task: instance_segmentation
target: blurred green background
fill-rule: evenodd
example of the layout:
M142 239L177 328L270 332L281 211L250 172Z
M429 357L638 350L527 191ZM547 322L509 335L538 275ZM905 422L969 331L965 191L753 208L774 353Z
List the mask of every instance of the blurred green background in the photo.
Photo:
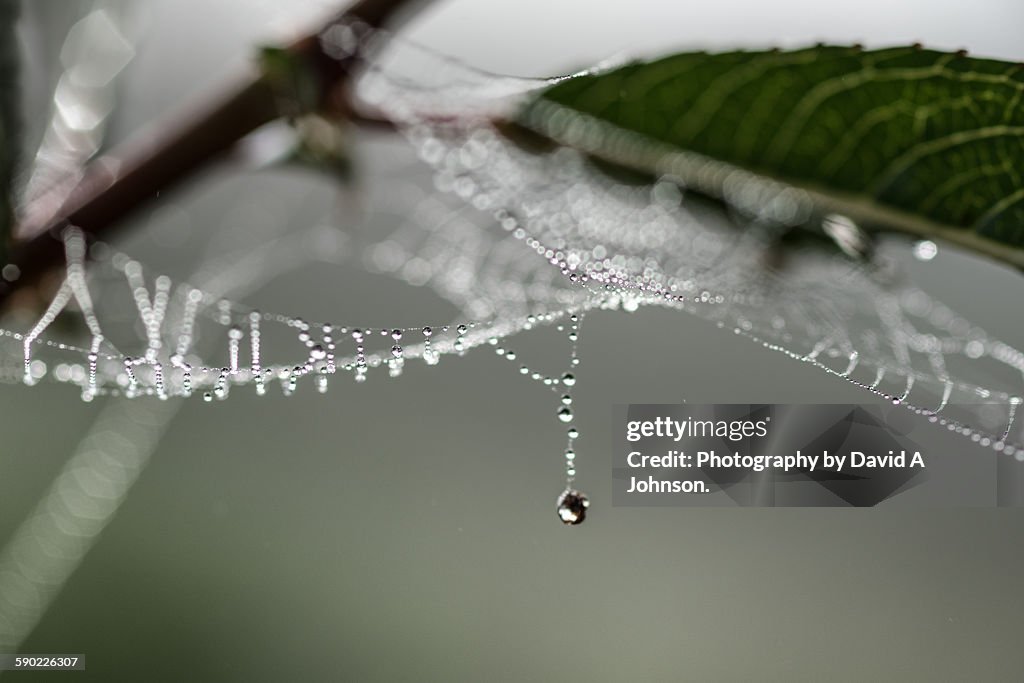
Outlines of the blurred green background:
M236 389L225 402L184 401L120 510L20 650L25 653L74 652L87 655L86 673L1 674L3 680L283 681L294 680L1020 681L1024 670L1024 598L1019 588L1024 512L1005 509L635 509L610 507L611 404L633 402L864 402L864 392L696 319L664 311L591 314L581 339L577 394L579 485L593 500L586 524L566 529L555 519L554 500L561 489L564 425L555 420L556 400L485 349L430 367L411 363L401 381L334 382L325 396L302 384L293 398ZM642 54L680 47L856 42L874 45L913 42L1020 60L1024 6L1015 0L963 4L950 2L762 3L728 0L691 7L651 0L609 4L454 0L434 4L406 27L409 37L483 68L526 76L562 73L624 51ZM313 21L331 2L153 0L134 4L137 53L120 79L107 141L114 142L221 82L281 31ZM325 176L286 170L246 171L228 167L205 174L143 212L115 245L165 273L187 277L207 252L242 244L265 224L343 225L352 199ZM0 545L25 519L105 405L83 403L71 387L0 385ZM354 320L385 326L451 318L452 307L428 292L348 266L320 263L281 275L245 297L247 304L313 319ZM934 262L904 264L938 298L1016 348L1024 347L1020 276L946 248ZM64 34L94 3L48 0L24 3L28 146L35 145L48 110ZM363 194L387 194L391 141L367 133L355 148ZM528 333L510 343L527 362L555 372L565 359L551 335ZM428 179L425 169L402 171Z

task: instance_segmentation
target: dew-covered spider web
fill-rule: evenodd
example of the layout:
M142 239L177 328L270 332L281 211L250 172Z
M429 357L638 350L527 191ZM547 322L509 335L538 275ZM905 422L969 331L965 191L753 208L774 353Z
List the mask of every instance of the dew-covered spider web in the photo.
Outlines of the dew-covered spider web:
M195 279L176 281L102 242L90 243L73 227L64 233L67 273L38 321L2 329L2 380L30 385L54 381L71 385L86 401L108 395L145 400L226 400L238 392L358 391L358 383L400 377L408 363L445 364L482 346L498 354L527 379L559 395L557 418L565 423L567 492L577 474L572 388L580 371L576 345L586 313L595 309L629 312L654 306L706 319L780 354L780 362L802 362L906 408L983 446L1023 460L1021 405L1024 353L982 329L903 277L893 252L912 248L906 241L882 240L869 251L857 247L866 238L848 219L831 215L824 226L834 240L788 241L786 228L806 216L805 200L799 192L711 162L681 156L668 160L653 180L623 175L591 161L586 151L610 142L643 148L644 142L563 109L539 108L522 124L540 136L572 145L537 144L511 132L506 122L551 81L519 79L484 73L383 33L338 26L324 34L325 45L343 55L356 54L364 67L354 91L362 111L388 120L407 143L408 162L431 168L432 184L414 199L392 198L390 228L354 239L346 238L346 226L310 226L306 237L282 236L242 248L216 264L201 264ZM299 268L311 260L338 261L435 291L460 313L447 320L396 320L389 326L368 326L338 310L336 319L306 320L282 311L255 310L244 303L244 292L277 273ZM567 339L540 367L526 366L512 348L516 336L537 327L557 327ZM568 499L559 510L564 522L581 521L586 501ZM694 189L725 198L729 209L702 199ZM922 260L935 255L933 244L912 247Z

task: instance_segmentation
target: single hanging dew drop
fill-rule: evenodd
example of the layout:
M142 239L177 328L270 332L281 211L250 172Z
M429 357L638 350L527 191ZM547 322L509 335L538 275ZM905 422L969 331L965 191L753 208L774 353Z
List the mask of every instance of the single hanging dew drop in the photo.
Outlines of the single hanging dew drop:
M585 494L573 489L567 489L562 492L557 501L557 512L560 520L567 525L576 525L583 522L586 515L586 511L589 506L589 500Z
M566 394L561 397L561 400L562 404L567 406L571 404L572 402L572 397L568 394Z
M562 407L558 412L558 418L563 422L569 423L573 418L573 413L569 407Z
M315 360L321 360L325 358L327 354L324 348L321 345L317 344L310 348L310 357Z
M576 379L574 375L570 373L566 373L562 375L561 381L564 385L570 387L574 386L576 382Z

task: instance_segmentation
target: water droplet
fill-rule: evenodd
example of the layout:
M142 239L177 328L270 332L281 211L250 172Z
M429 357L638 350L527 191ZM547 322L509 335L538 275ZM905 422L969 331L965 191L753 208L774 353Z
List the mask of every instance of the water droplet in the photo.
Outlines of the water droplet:
M913 248L913 253L916 258L921 261L929 261L935 258L938 252L938 247L933 241L927 240L917 241Z
M579 431L575 427L571 427L567 433L568 438L573 440L577 439L579 435Z
M400 340L402 337L402 331L398 329L395 329L391 331L391 337L396 341Z
M572 397L568 394L566 394L561 397L561 400L562 404L567 406L571 404L572 402Z
M326 351L321 345L317 344L310 348L310 357L315 360L320 360L326 357Z
M432 328L428 326L422 329L422 333L424 337L429 337L431 336L433 332Z
M560 520L567 525L576 525L583 522L586 515L586 511L589 506L589 500L585 494L573 489L566 489L559 497L557 501L557 512Z
M561 381L564 385L570 387L574 386L576 382L576 379L574 375L570 373L566 373L562 375Z
M562 407L558 412L558 416L561 421L566 423L572 421L573 417L573 413L569 407Z

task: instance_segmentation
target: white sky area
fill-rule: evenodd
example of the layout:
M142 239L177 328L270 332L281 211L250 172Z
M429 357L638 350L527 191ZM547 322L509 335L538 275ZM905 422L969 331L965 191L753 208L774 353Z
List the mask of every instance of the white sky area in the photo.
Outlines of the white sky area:
M622 2L583 0L437 0L421 10L402 32L405 37L484 70L508 75L541 76L561 75L605 61L660 55L687 49L723 50L732 48L797 47L822 42L880 47L918 42L937 49L969 49L973 54L1024 62L1024 0L992 0L967 3L944 0L860 0L856 2L830 2L810 0L630 0ZM319 25L345 3L335 0L151 0L140 14L143 49L125 80L124 93L133 93L133 79L162 78L164 98L149 92L146 102L134 102L143 121L174 105L182 94L216 90L254 56L257 44L276 44Z
M1024 61L1024 0L961 2L926 0L861 0L854 2L811 0L702 0L698 1L632 0L625 2L594 2L590 0L452 0L438 3L411 26L410 37L482 68L519 75L548 76L618 56L656 55L689 48L800 46L820 42L846 44L860 42L868 46L883 46L921 42L929 47L952 50L965 48L978 55Z

